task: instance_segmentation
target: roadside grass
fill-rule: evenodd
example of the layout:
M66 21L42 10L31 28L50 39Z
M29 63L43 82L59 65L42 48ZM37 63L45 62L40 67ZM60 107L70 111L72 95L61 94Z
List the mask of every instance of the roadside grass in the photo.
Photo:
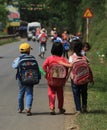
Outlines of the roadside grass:
M0 39L0 46L6 44L13 43L11 42L15 43L13 42L18 41L18 37L14 37L14 38L11 37L9 38ZM0 36L9 35L5 32L0 32Z
M0 35L7 35L7 33L5 32L0 31Z
M105 58L104 57L104 61L100 60L100 57L97 56L95 51L89 53L90 64L92 68L94 76L94 80L95 82L93 86L91 85L89 85L88 90L88 111L90 111L86 114L80 114L77 118L77 123L79 124L80 130L107 130L107 59Z
M12 43L13 41L13 43L19 40L18 39L17 37L15 38L10 38L4 39L0 39L0 46L6 44Z
M91 85L88 86L88 111L90 111L86 114L80 114L77 118L77 124L79 125L80 129L81 130L107 130L107 47L106 43L107 39L106 35L107 33L106 19L94 21L94 18L91 22L90 35L90 41L92 42L88 42L91 44L92 48L87 54L87 58L88 57L90 61L90 65L93 71L94 76L94 80L95 82L93 86ZM95 25L96 23L96 27Z

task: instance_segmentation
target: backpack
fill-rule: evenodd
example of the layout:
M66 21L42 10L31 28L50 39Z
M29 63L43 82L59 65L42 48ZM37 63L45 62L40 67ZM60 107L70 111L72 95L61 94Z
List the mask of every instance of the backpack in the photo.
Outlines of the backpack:
M89 65L85 57L78 57L74 60L71 74L72 79L74 83L74 84L79 85L83 85L93 81L93 75L90 67L89 66Z
M46 43L47 42L47 38L46 34L43 33L40 38L40 42L42 43Z
M59 87L60 86L64 86L66 81L67 70L66 69L63 65L57 64L51 64L53 65L49 66L49 70L48 75L49 79L48 80L48 84L51 86Z
M69 51L70 49L70 44L67 42L65 42L63 46L65 51Z
M19 77L19 81L20 80L22 85L33 85L38 84L41 77L41 75L39 71L39 67L37 62L33 56L25 55L24 55L20 57L19 66L18 65L17 76Z

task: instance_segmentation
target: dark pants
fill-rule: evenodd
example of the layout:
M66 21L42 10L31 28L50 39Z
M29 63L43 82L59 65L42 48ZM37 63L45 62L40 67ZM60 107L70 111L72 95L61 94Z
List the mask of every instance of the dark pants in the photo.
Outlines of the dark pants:
M68 53L69 52L64 50L63 52L63 56L67 58L68 59L69 58Z
M87 96L88 96L87 92L88 88L87 89L87 84L78 86L74 84L72 80L71 81L71 85L73 93L74 99L75 104L76 108L77 111L81 111L82 108L87 107Z

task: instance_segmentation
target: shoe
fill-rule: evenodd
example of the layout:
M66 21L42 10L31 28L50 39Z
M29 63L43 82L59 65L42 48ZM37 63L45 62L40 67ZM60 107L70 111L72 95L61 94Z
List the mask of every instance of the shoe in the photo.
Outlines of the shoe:
M84 113L88 113L88 110L86 109L82 109L83 114Z
M59 109L59 113L62 114L63 114L67 111L66 110L62 108L63 109Z
M26 113L27 116L31 116L32 114L30 109L25 109Z
M56 115L55 110L56 109L50 109L50 115Z
M76 111L75 116L76 114L76 116L81 114L81 111Z
M17 112L19 113L22 113L22 110L20 109L19 108Z
M88 111L86 106L83 106L82 111L83 113L87 113Z

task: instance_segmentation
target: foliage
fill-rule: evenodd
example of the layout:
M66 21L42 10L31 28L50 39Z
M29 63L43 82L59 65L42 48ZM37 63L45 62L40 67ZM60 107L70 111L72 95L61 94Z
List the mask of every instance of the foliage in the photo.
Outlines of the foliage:
M29 22L36 21L38 21L42 23L42 21L46 22L48 20L46 18L47 14L47 10L44 8L46 8L43 2L41 3L42 0L35 0L37 1L33 0L32 1L30 0L26 0L26 3L24 0L20 0L20 8L21 20ZM45 13L44 11L45 9ZM26 14L27 12L27 16Z
M8 13L5 7L6 6L2 4L3 2L1 0L0 4L1 2L0 7L0 22L3 23L3 27L5 27L7 19L8 18L3 16L7 16L7 12Z
M60 1L54 0L36 0L38 1L32 0L26 0L26 4L24 0L20 0L20 4L21 18L22 20L30 22L33 21L40 21L44 27L45 26L56 27L60 30L69 30L73 32L75 32L76 28L76 20L78 5L82 2L79 0L71 0L73 1L65 0L58 0ZM27 11L27 16L26 14Z
M2 40L1 38L0 42L0 46L6 44L12 43L20 40L17 38L7 38L9 39L4 39Z
M66 0L66 1L64 0L60 1L62 0L56 1L58 0L51 1L53 0L48 0L46 1L47 5L51 8L51 14L53 11L53 16L51 17L51 21L54 21L54 23L57 22L53 20L55 19L54 17L58 18L57 19L58 24L59 22L59 26L57 23L56 27L61 28L63 27L63 30L67 30L65 29L69 30L69 31L74 33L76 28L76 20L77 6L79 5L80 1L80 0L75 1L73 0L72 1Z

